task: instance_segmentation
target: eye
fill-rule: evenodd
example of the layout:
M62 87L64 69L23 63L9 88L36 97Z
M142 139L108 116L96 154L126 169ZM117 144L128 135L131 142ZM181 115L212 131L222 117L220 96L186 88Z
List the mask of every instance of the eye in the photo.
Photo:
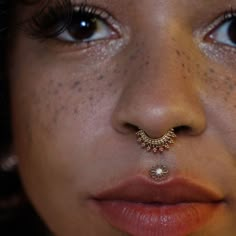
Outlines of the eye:
M217 43L219 43L233 47L236 47L236 17L234 16L233 16L228 19L227 19L213 30L211 32L209 36L209 38L213 40Z
M59 0L59 3L50 5L40 11L32 16L23 26L24 31L30 36L36 39L44 41L44 39L55 39L63 43L79 44L84 42L89 43L94 41L119 38L120 34L118 28L118 24L114 18L106 11L97 7L86 5L88 4L81 4L74 6L70 1L62 2L62 4Z
M111 27L107 21L107 19L88 11L89 12L79 10L77 11L75 10L72 15L71 19L70 24L68 24L64 31L59 34L58 33L57 39L58 39L62 41L71 43L82 42L87 42L105 39L109 39L116 36L117 34L113 28Z
M71 42L75 43L76 42L86 42L104 39L109 38L115 35L115 33L107 23L103 20L98 18L98 17L74 14L71 22L66 29L62 33L57 36L58 39L62 41Z

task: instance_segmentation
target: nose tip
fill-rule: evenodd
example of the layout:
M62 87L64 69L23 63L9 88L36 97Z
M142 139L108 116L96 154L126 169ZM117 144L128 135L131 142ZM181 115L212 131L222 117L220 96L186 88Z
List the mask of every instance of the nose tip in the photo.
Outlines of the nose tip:
M173 104L169 106L164 107L160 105L156 104L156 107L152 109L150 108L142 108L141 105L138 107L126 107L129 109L120 110L120 109L116 111L114 122L116 129L123 133L131 132L135 132L140 129L145 131L149 137L154 138L160 137L169 130L174 128L176 133L185 133L191 135L196 135L202 133L206 126L206 121L204 117L205 116L203 112L195 107L189 105L189 109L186 108L186 105L180 106Z
M167 92L164 90L152 87L144 93L137 92L138 88L135 85L133 89L129 89L122 94L113 115L113 125L115 129L122 133L136 132L140 129L144 130L148 135L149 137L156 138L161 136L174 127L176 133L184 133L190 135L197 135L204 131L206 124L206 119L204 109L199 98L198 98L197 94L190 90L181 86L183 88L168 88L172 91Z

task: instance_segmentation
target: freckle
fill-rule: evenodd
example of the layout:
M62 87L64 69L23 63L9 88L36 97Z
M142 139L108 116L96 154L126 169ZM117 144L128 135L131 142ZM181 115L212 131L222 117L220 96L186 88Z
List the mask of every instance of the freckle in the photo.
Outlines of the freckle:
M98 80L103 80L105 78L104 75L100 75L97 79Z
M93 101L94 97L93 99L93 96L90 96L89 99L89 101Z
M173 37L170 39L175 42L176 42L176 39Z
M209 70L210 73L215 73L215 70L211 68Z
M57 95L58 94L58 90L56 88L54 91L54 95Z
M109 84L108 82L108 87L112 87L113 85L113 83L111 81Z
M129 68L125 68L124 72L124 76L126 76L127 75L129 70L127 69Z
M63 85L60 81L57 85L59 85L57 86L61 88Z
M116 94L118 90L116 89L114 89L113 94Z
M182 62L182 67L185 68L185 64L183 63Z
M113 71L113 73L119 73L120 72L118 68L115 68Z
M151 63L149 61L146 61L145 65L147 66Z
M78 108L75 108L74 110L74 114L78 114Z
M198 68L200 68L200 64L197 63L196 66Z
M65 106L61 106L60 108L60 112L61 111L65 110L66 107Z
M187 53L186 55L185 52L182 52L182 53L187 59L188 60L190 61L191 58L190 57Z
M176 54L179 56L181 56L181 54L179 50L176 50Z
M233 91L234 89L234 85L233 84L229 84L228 87L230 91Z
M72 84L71 88L73 89L77 88L80 84L80 81L76 81Z

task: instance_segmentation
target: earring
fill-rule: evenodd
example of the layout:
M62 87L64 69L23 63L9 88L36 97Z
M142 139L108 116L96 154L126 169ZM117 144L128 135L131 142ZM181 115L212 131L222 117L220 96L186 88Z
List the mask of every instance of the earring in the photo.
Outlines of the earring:
M16 168L18 164L18 160L16 156L14 155L11 155L7 156L8 157L2 159L1 161L0 159L0 171L6 172L10 172L16 169Z

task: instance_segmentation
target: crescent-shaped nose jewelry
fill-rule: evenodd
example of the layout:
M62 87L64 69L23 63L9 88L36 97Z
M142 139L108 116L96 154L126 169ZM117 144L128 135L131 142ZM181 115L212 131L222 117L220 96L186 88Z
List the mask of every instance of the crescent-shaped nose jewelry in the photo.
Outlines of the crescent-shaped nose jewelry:
M136 134L138 138L137 139L138 143L144 148L146 148L147 151L152 151L153 153L162 152L169 149L170 148L170 144L174 144L174 140L176 137L176 135L173 128L168 131L162 136L158 138L152 138L147 135L144 131L140 129Z

